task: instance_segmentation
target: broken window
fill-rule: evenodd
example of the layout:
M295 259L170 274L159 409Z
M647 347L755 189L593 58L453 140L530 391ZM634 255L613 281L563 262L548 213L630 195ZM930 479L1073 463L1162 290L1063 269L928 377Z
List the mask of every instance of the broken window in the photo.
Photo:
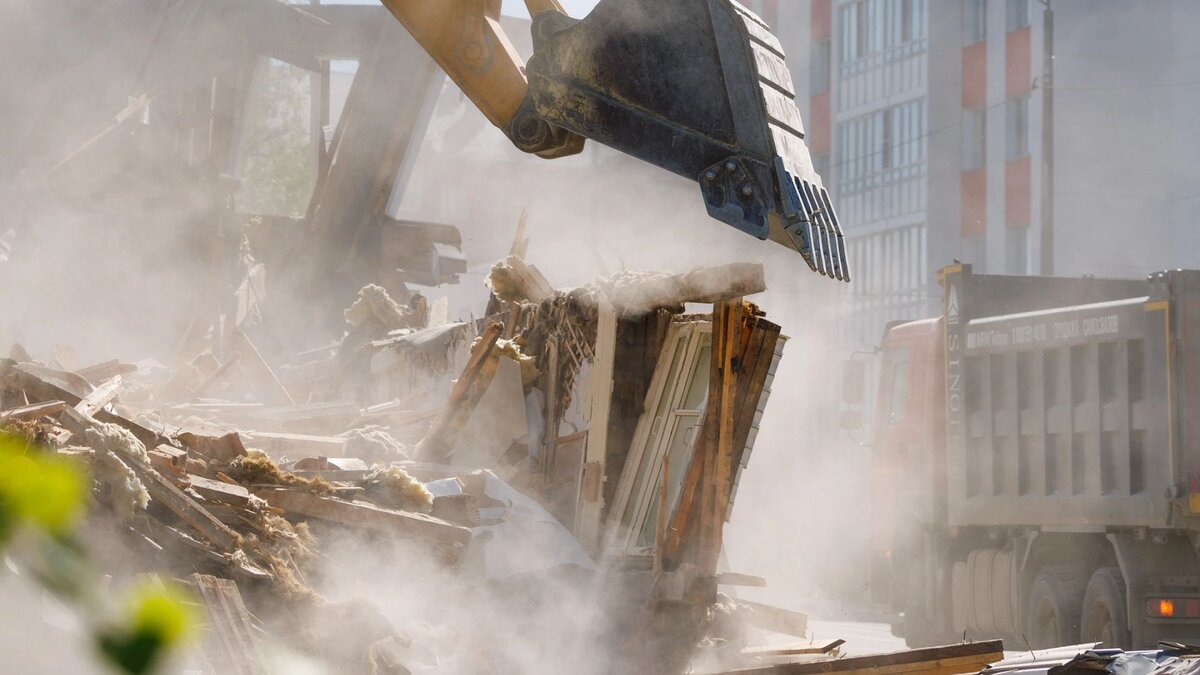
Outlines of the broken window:
M614 511L621 514L620 522L611 535L617 548L650 550L654 548L664 457L668 458L668 514L674 512L683 478L691 459L707 399L711 353L711 326L707 323L688 323L673 326L658 364L648 397L646 409L654 411L653 416L644 415L638 426L630 452L629 463L618 488Z

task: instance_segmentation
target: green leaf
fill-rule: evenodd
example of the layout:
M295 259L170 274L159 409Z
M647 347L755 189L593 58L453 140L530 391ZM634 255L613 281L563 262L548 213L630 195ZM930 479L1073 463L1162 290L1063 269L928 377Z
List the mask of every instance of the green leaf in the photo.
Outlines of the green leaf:
M74 465L50 456L26 453L24 441L9 435L0 435L0 512L0 537L4 535L5 525L10 529L13 524L23 521L54 534L67 532L75 526L83 514L86 498L87 485L83 472Z

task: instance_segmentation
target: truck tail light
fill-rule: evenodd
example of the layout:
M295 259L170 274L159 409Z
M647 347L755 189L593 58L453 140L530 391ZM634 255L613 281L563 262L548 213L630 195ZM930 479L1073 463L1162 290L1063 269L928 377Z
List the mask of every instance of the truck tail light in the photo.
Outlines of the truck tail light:
M1173 619L1200 619L1200 598L1192 597L1161 597L1147 599L1146 613L1150 618Z

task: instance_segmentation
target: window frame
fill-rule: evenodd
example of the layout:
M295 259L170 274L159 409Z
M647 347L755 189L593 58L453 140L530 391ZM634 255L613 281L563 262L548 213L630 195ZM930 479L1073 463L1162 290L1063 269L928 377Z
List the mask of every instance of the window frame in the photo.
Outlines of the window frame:
M1027 93L1022 95L1010 98L1005 102L1005 155L1006 161L1012 161L1029 156L1032 151L1031 124L1032 115L1031 106L1031 96Z
M986 0L965 0L964 4L963 25L963 45L968 46L987 41L987 15Z
M963 171L969 171L986 166L987 158L986 107L981 106L963 109L963 142Z
M1006 32L1014 32L1031 25L1032 13L1031 0L1006 0Z

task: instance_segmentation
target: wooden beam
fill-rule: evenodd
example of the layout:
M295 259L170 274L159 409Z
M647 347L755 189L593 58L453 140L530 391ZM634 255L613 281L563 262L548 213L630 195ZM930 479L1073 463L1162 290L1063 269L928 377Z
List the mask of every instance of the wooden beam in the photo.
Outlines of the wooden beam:
M65 401L57 400L21 406L0 412L0 422L17 419L27 420L32 419L38 419L44 416L53 415L60 413L67 407Z
M80 400L74 407L76 411L89 417L93 416L116 398L122 386L122 375L114 375Z
M248 506L250 499L250 491L240 485L214 480L194 474L186 474L187 478L191 484L191 488L206 499L238 506Z
M205 509L197 502L152 468L127 457L121 458L132 468L146 487L152 499L160 503L189 525L206 540L213 544L222 552L231 553L240 547L240 536Z
M48 369L33 367L29 364L17 364L11 367L16 371L20 386L31 401L62 401L68 406L62 410L69 414L74 413L82 420L89 419L75 412L74 407L82 400L82 396L76 394L49 380L44 374ZM153 448L162 443L171 442L167 437L119 415L100 409L93 416L97 421L115 423L129 430L148 448ZM82 377L69 373L81 382L87 383ZM86 384L90 391L91 384ZM49 371L53 373L60 371Z
M604 508L603 489L612 398L617 324L616 310L606 301L602 301L598 309L595 359L587 381L589 406L586 415L588 430L584 453L579 501L577 505L575 534L588 552L594 554L599 550L603 508Z
M733 446L734 452L728 478L730 490L750 434L780 336L780 328L749 310L743 317L744 331L749 337L744 340L745 345L739 355L741 375L736 391L736 421ZM711 453L708 449L710 440L708 434L700 433L692 462L685 474L681 495L667 532L666 564L670 570L680 563L684 554L693 555L695 551L685 550L699 541L701 495ZM706 415L702 423L702 429L710 424Z
M747 656L777 657L803 655L829 654L847 641L843 639L837 639L827 643L815 645L811 644L805 644L789 647L768 646L760 647L751 647L742 649L741 654Z
M98 384L107 380L117 375L123 375L130 374L138 370L137 366L133 364L123 363L116 359L112 359L85 368L77 369L76 373L94 384Z
M737 383L737 374L734 369L742 331L742 302L740 298L714 304L709 390L706 419L703 424L702 432L705 437L707 450L703 476L704 484L700 506L700 535L697 564L714 575L722 544L723 528L728 502L733 449L735 387Z
M1003 643L998 640L912 650L887 654L778 665L732 671L740 675L902 675L910 673L922 675L958 675L978 672L988 665L1003 659Z
M206 628L212 637L202 643L202 652L209 662L212 672L228 673L232 675L257 675L267 672L257 645L255 630L251 617L244 604L236 583L231 580L194 573L187 578L191 585L195 588L207 615Z
M345 501L330 497L324 497L303 490L267 489L256 493L270 504L284 509L292 514L325 520L363 529L416 539L442 545L466 545L472 537L471 529L454 525L438 518L419 513L395 510L360 501Z
M420 445L420 455L427 460L441 460L448 456L460 431L479 402L496 371L498 354L494 347L504 329L504 325L493 321L488 327L473 348L462 373L455 382L444 406L432 423L430 429Z

